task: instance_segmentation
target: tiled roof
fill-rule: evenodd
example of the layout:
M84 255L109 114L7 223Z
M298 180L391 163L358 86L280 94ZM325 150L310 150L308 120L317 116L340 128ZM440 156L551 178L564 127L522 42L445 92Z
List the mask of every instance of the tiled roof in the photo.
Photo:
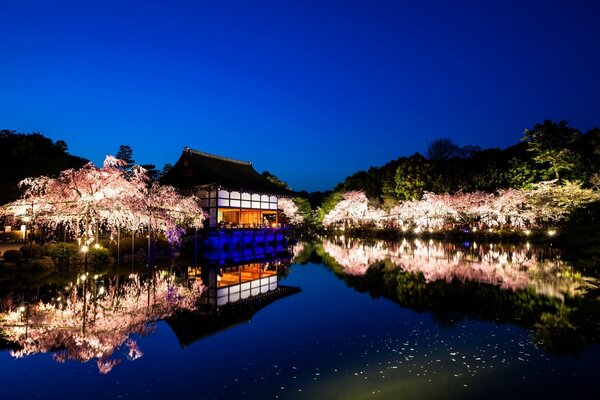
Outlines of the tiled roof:
M171 185L184 190L200 186L209 186L236 191L275 195L285 197L292 197L297 193L276 185L257 172L250 162L232 159L195 150L186 147L180 158L168 173L161 179L161 183Z

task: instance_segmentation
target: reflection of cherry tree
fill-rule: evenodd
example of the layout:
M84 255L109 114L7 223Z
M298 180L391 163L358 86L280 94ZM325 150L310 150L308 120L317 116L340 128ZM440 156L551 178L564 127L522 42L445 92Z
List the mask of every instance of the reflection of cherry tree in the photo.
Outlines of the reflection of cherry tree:
M107 373L121 361L117 354L125 351L127 359L134 360L140 357L142 353L132 335L147 335L153 331L153 322L167 317L179 310L193 310L202 292L202 286L197 283L188 286L175 284L170 276L157 275L153 283L141 283L136 276L129 282L119 286L111 286L106 289L103 285L85 281L70 286L69 290L55 298L51 303L40 302L15 309L0 310L0 333L5 339L18 345L20 350L11 350L11 354L18 358L33 354L51 352L57 361L76 360L82 362L95 360L101 373ZM2 304L11 304L7 300Z
M326 253L327 253L337 261L343 268L345 273L349 275L364 275L370 266L381 260L378 256L380 249L360 243L356 243L350 248L343 245L335 244L331 241L327 239L323 239L323 247Z
M537 293L547 296L562 298L566 295L572 295L578 290L586 286L585 282L572 273L572 268L559 259L546 260L526 246L506 249L491 245L474 245L467 248L431 241L425 242L418 240L411 242L405 240L400 243L388 243L381 241L374 244L354 243L353 241L343 242L324 239L323 244L324 251L334 258L348 275L364 275L371 265L386 260L408 272L423 275L427 282L442 280L449 282L454 280L476 282L497 285L504 289L519 290L532 287Z
M305 246L303 242L300 242L298 243L292 247L292 258L295 259L305 250Z

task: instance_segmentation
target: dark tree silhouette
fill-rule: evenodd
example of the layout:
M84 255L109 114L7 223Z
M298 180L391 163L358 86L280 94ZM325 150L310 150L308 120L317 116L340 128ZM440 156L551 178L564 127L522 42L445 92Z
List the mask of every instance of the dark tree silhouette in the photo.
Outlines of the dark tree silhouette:
M439 161L445 161L458 156L460 151L460 147L454 143L452 139L446 138L441 138L435 140L429 144L426 152L428 160Z
M133 152L132 148L128 145L120 145L115 157L124 161L127 163L126 169L130 169L135 163L135 162L133 158Z
M20 195L20 191L17 185L19 181L28 177L36 177L42 175L53 177L65 169L80 167L86 163L86 159L67 154L67 144L61 140L55 142L39 133L20 133L9 130L0 130L0 156L2 160L2 171L0 175L0 205L16 200Z

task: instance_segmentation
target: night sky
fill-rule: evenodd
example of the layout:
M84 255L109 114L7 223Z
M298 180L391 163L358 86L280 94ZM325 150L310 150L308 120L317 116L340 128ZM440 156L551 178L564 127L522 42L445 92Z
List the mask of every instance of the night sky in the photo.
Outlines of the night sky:
M435 138L451 137L457 144L504 148L519 141L524 130L545 119L568 120L572 126L585 131L600 124L600 1L314 1L117 1L0 0L0 128L28 132L37 131L55 140L66 140L70 152L98 163L122 144L131 145L137 163L175 163L184 146L253 162L258 171L269 170L298 190L328 190L350 173L424 150Z

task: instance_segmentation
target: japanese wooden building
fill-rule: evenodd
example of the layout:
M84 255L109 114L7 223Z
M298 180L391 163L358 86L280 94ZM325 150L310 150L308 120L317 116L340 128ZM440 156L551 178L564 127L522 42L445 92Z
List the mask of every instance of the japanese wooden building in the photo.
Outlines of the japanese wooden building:
M278 223L278 198L285 197L293 197L295 192L281 187L271 182L254 169L251 162L241 161L198 151L186 147L179 159L161 180L161 183L171 185L177 188L184 194L195 194L200 200L200 205L209 214L209 226L214 227L219 225L230 228L238 227L251 228L271 226Z

